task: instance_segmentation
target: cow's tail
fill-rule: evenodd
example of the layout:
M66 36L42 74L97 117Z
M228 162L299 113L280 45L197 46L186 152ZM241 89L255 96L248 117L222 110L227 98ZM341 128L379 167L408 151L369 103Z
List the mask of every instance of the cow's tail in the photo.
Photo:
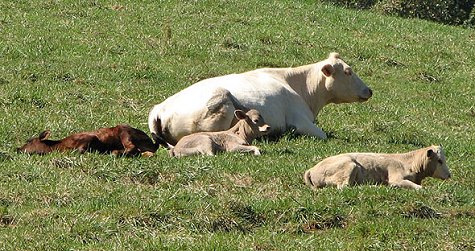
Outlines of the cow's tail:
M170 145L169 145L163 137L156 133L151 132L153 133L151 133L152 137L152 138L156 147L162 146L168 148L169 148Z
M169 149L169 145L166 141L162 131L161 121L158 115L159 106L157 104L151 111L149 114L148 123L149 129L151 133L152 138L156 146L160 146L161 145Z
M311 174L310 170L307 170L304 174L304 178L303 176L305 184L309 186L314 187L314 185L312 181L311 180Z

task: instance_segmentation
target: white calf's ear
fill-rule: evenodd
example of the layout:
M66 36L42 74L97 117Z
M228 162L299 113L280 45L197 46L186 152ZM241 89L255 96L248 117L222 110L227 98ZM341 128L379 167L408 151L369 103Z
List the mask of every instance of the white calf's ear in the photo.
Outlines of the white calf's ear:
M323 74L327 77L330 77L334 72L335 71L332 65L328 64L327 64L323 66L322 69Z
M236 118L238 118L240 120L245 119L247 117L246 113L241 110L235 110L234 115L235 113Z

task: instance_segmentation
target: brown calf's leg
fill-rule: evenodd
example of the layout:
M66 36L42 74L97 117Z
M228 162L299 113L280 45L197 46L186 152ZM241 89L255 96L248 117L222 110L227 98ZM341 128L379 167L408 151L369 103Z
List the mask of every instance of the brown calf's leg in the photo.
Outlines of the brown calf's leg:
M148 158L153 156L155 154L153 152L149 151L144 151L146 152L141 152L141 156L146 157Z
M113 150L112 149L111 154L117 157L119 157L123 155L124 154L124 150Z

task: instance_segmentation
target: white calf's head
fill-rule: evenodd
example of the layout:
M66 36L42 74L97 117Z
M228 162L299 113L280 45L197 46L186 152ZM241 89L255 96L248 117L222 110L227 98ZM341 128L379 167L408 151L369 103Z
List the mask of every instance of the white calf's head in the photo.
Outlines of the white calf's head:
M252 134L253 138L256 138L264 135L270 132L271 127L266 123L258 111L254 109L250 109L249 111L245 113L244 111L240 110L235 110L235 115L239 120L244 121L247 126L248 126L250 130L246 130L246 134Z
M340 103L363 102L368 100L372 95L372 90L360 79L356 73L352 71L351 67L343 61L338 53L334 52L330 54L328 59L323 61L321 70L325 78L325 87L331 94L330 102L335 103Z
M427 151L427 156L429 160L429 168L431 172L433 171L432 177L442 179L447 179L451 177L451 174L447 165L446 160L445 154L443 149L442 146L431 146Z

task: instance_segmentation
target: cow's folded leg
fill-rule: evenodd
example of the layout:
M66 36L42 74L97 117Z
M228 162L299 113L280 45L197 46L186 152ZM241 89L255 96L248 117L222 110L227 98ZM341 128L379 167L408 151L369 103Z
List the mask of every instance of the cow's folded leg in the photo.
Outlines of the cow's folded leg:
M415 189L417 190L422 188L422 186L415 183L409 180L403 180L405 179L397 181L389 182L389 183L391 186L405 188Z
M312 123L299 123L299 125L294 126L295 128L295 133L298 134L302 135L306 135L319 138L322 139L327 139L326 133L321 129L316 126Z

